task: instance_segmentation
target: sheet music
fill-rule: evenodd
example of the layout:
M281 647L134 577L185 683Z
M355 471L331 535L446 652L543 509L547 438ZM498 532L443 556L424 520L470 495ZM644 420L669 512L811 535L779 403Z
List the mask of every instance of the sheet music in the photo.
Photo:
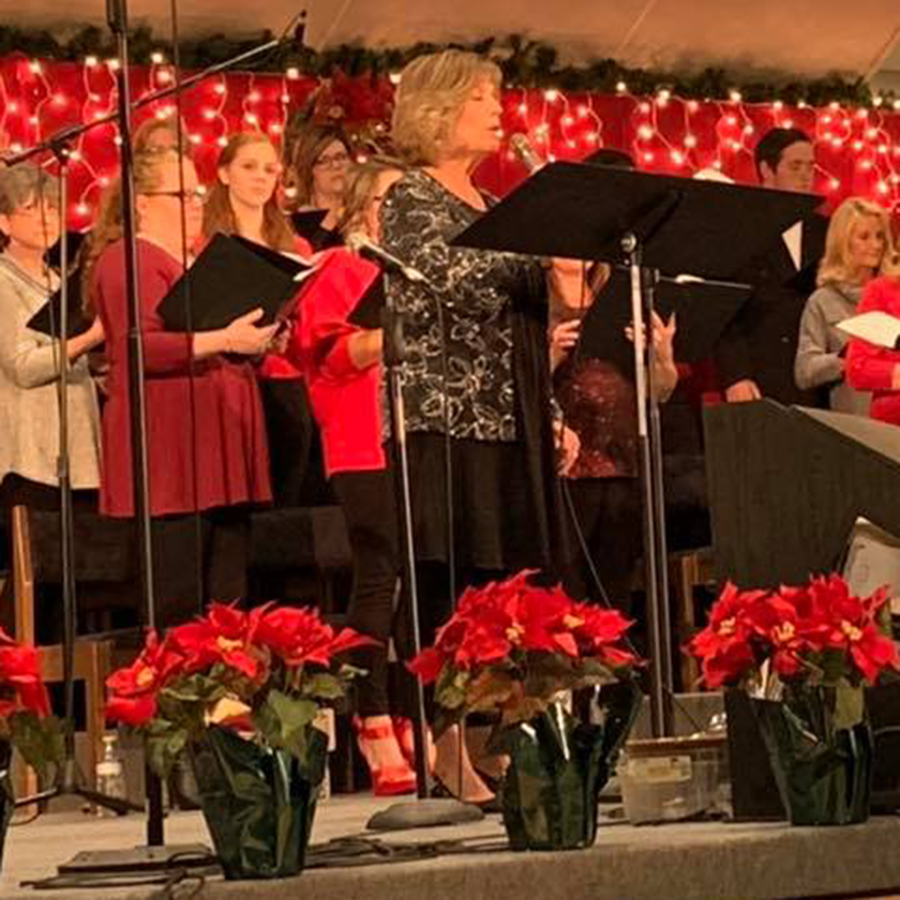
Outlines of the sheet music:
M849 336L862 339L873 344L891 349L897 349L900 336L900 319L882 311L871 311L854 316L837 323L836 327Z

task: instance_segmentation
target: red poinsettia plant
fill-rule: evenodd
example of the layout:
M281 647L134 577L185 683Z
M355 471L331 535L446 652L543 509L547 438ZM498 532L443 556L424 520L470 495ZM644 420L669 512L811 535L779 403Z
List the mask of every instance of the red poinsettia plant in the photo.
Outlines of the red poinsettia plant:
M618 612L574 601L559 587L543 587L533 582L534 571L526 570L507 580L465 590L452 617L438 632L433 646L423 650L408 666L425 684L435 683L435 698L449 724L470 712L500 712L502 726L527 721L547 709L565 691L607 682L627 675L638 660L624 645L625 634L632 623Z
M51 714L49 696L40 671L39 655L35 647L17 642L0 628L0 740L9 741L16 747L28 764L45 776L47 765L59 761L62 751L62 737L59 722Z
M345 695L347 683L359 671L337 659L338 655L374 641L347 628L338 633L313 610L265 605L245 612L234 605L212 604L206 616L168 630L162 639L150 629L143 650L132 665L112 673L107 680L107 717L145 732L150 762L158 772L166 772L187 745L211 725L225 726L265 746L288 750L305 762L310 731L320 709L333 703Z
M888 591L883 588L864 598L853 595L846 581L837 574L814 578L805 586L783 587L776 591L753 590L742 591L729 582L711 610L708 625L690 641L687 650L701 661L703 682L710 688L745 687L762 696L777 698L780 686L826 686L875 684L886 669L898 669L897 646L890 636L886 605Z

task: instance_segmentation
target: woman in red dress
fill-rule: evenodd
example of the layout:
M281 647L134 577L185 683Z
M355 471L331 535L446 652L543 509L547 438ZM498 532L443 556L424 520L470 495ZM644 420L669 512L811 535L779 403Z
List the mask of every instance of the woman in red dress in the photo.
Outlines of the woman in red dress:
M846 368L846 380L856 391L872 391L870 414L872 418L900 425L900 351L878 346L860 339L852 339L848 344ZM883 257L882 268L883 275L869 282L864 291L857 309L857 315L878 310L900 319L900 255L892 245L888 234L888 246Z
M164 625L193 614L203 599L232 599L245 594L249 505L271 500L265 430L255 375L248 358L265 352L275 327L257 327L261 309L241 316L222 329L191 334L167 331L157 307L183 272L182 247L196 242L202 225L202 197L193 163L171 150L140 154L135 159L135 199L145 375L150 511L153 517L158 621ZM103 415L104 472L101 487L101 512L111 516L133 516L132 445L128 373L128 317L123 240L105 245L102 233L93 244L98 259L91 277L91 299L104 325L109 366L108 398ZM192 542L195 512L200 512L202 547ZM183 168L183 199L179 169Z
M217 162L217 179L210 191L204 208L203 239L208 242L216 233L234 234L281 252L310 256L313 250L307 241L295 234L278 203L276 192L281 174L281 165L277 151L266 135L259 132L242 132L232 136L222 150ZM316 431L302 374L283 354L269 353L257 369L269 440L273 492L276 505L284 508L315 504L322 497L322 478L319 467L312 465Z

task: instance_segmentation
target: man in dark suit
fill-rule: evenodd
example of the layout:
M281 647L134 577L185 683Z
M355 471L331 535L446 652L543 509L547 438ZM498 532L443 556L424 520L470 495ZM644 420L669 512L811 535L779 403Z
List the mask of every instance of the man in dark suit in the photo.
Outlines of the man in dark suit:
M719 376L729 402L748 401L768 397L785 404L821 405L817 393L798 389L793 378L800 320L806 300L815 287L815 274L823 252L828 223L825 217L816 214L787 230L771 248L735 275L735 280L752 284L755 290L720 342L716 357ZM807 134L799 129L775 128L766 133L755 148L755 159L760 182L764 187L807 193L812 192L815 167L813 146Z

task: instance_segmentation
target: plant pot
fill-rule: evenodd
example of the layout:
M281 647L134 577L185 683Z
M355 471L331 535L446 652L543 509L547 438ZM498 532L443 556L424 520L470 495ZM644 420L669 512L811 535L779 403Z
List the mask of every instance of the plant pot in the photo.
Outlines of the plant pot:
M608 779L611 763L628 734L637 710L640 693L630 684L614 685L605 725L586 724L576 720L559 704L555 704L546 712L527 722L508 728L504 736L504 747L511 761L501 786L501 808L511 850L556 850L586 848L593 844L596 837L599 794Z
M873 767L873 735L863 703L861 688L816 688L786 689L784 701L777 702L753 699L752 704L769 757L780 795L791 823L795 825L841 825L865 822L869 814ZM847 708L848 699L860 712L849 718L842 710Z
M10 742L5 740L0 740L0 867L2 867L3 855L7 830L15 810L11 773L12 757L12 746Z
M264 749L226 729L211 726L201 739L190 745L189 757L197 783L201 807L226 880L276 878L298 874L303 868L314 817L318 790L323 780L328 738L316 729L310 728L306 765L286 750Z

